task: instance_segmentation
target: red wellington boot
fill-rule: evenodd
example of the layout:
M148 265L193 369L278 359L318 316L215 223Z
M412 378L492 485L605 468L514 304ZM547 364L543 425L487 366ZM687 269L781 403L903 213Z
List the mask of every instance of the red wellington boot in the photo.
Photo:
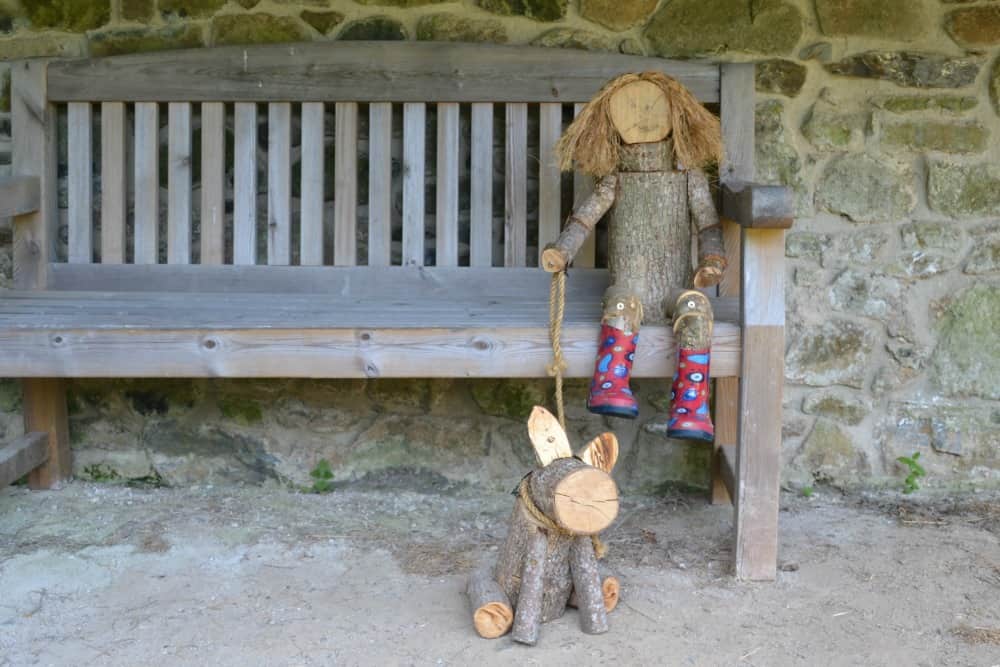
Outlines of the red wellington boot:
M709 350L679 349L677 369L672 386L672 402L667 437L708 442L714 442L714 430L709 411Z
M639 333L630 334L607 324L602 324L600 342L593 380L588 401L588 409L593 413L634 419L639 413L638 405L629 386L629 380Z

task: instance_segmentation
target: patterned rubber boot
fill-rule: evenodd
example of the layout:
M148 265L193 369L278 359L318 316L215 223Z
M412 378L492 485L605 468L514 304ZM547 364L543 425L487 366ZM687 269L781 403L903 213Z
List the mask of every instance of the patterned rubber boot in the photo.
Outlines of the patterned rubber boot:
M677 371L673 381L671 397L672 401L667 437L672 438L710 442L714 442L714 429L709 412L709 349L699 350L679 349Z
M638 405L629 386L629 380L639 333L629 334L607 324L602 324L600 341L595 370L587 406L590 411L597 414L628 418L636 418L639 411Z

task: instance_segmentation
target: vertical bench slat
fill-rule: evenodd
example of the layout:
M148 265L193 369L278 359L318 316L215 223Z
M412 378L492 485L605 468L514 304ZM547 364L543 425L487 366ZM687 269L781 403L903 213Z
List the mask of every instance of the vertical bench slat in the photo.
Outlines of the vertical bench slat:
M323 213L324 209L324 123L325 108L323 103L302 103L301 132L301 199L300 264L310 266L322 265L324 257Z
M538 248L539 264L545 245L556 240L560 232L561 197L560 184L560 172L555 153L555 147L562 130L562 105L557 103L541 103L540 109L539 152L539 231Z
M492 207L493 141L493 105L489 103L472 103L471 108L470 203L470 267L486 267L492 265L492 228L493 224Z
M134 178L135 182L134 223L134 263L139 264L154 264L158 262L159 192L159 108L157 103L136 103L135 108L134 138L135 153Z
M426 107L424 103L405 103L404 107L403 164L403 223L402 264L406 266L422 266L424 262L424 228L425 132Z
M91 263L93 256L93 210L92 197L93 175L92 140L92 112L90 103L69 103L68 108L68 132L67 141L68 165L68 261L72 263Z
M369 181L368 262L369 266L388 266L391 261L391 183L392 167L391 152L392 130L392 103L372 103L369 107Z
M459 105L455 103L439 103L437 107L437 180L436 203L436 265L451 267L458 265L458 210L459 162Z
M268 265L287 265L291 263L290 241L291 221L291 103L279 102L268 104Z
M577 268L594 268L596 264L596 231L593 231L584 242L574 259L573 266ZM574 208L584 201L592 193L595 179L575 169L573 176ZM574 115L578 115L585 105L581 103L576 103L574 109Z
M126 105L120 102L102 102L101 117L101 136L102 152L101 175L101 262L109 264L120 264L126 261L126 224L127 198L126 171L122 168L125 163L126 139Z
M505 267L521 267L526 266L527 173L527 103L507 103L506 109L505 234Z
M340 266L354 266L357 262L357 149L358 105L353 102L342 102L335 105L335 183L334 264Z
M169 264L190 264L191 259L192 154L191 103L168 103L168 168L167 180L168 184L167 225L167 260Z
M202 103L201 108L201 136L202 144L201 167L201 256L200 260L202 264L222 264L225 260L225 246L224 242L225 222L224 164L225 160L225 106L221 103Z
M252 265L256 263L257 253L257 225L256 221L257 199L257 108L255 103L236 103L234 110L234 133L235 137L234 160L234 233L234 265Z

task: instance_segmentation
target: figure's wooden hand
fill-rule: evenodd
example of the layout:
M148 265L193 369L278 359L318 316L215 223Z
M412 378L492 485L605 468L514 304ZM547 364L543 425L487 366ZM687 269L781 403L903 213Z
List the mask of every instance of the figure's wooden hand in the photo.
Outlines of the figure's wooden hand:
M699 265L696 271L693 281L696 288L703 288L712 287L718 285L722 278L726 263L724 259L712 256L705 258Z
M541 264L545 271L552 273L556 273L565 270L569 260L567 254L562 250L550 244L544 249L541 259Z

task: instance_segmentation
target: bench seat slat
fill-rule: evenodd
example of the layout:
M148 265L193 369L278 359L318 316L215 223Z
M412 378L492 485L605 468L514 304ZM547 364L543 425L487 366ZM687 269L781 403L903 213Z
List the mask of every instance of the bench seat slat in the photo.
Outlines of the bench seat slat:
M527 104L519 103L507 103L506 108L506 154L505 193L505 225L504 229L505 267L526 267L527 224L527 175L526 171L527 153Z
M324 239L323 224L325 171L324 120L325 108L323 104L310 102L302 104L301 113L301 208L300 263L307 266L324 264Z
M442 103L437 105L437 124L436 231L436 266L458 266L459 225L458 221L459 157L459 105L455 103Z
M391 217L392 171L391 146L392 138L392 103L372 103L369 107L369 174L368 265L373 266L389 266L391 259Z
M357 262L357 156L358 134L358 104L351 102L335 104L335 181L334 264L341 266L354 266Z
M492 238L493 224L492 201L493 166L493 105L488 103L473 103L471 107L470 191L470 265L474 267L492 267Z
M168 107L168 153L167 260L169 264L191 264L191 217L192 195L192 144L191 103L170 103Z
M154 264L158 262L159 240L159 110L156 103L137 103L135 107L135 153L134 176L135 180L134 225L134 263L139 264Z
M200 260L202 264L222 264L225 260L225 194L224 190L225 168L225 106L220 103L206 103L201 105L201 136L202 144L201 167L201 206L200 210L201 252Z
M107 102L102 104L101 113L101 262L112 264L124 263L126 257L126 232L127 194L125 165L126 129L126 109L124 104L119 102Z
M68 178L68 261L75 263L91 263L93 256L93 217L92 192L93 186L92 109L90 103L72 103L68 105L67 134Z
M424 262L424 243L425 223L424 219L425 171L425 125L426 105L422 103L408 103L404 105L403 162L403 200L402 265L407 266L422 266Z
M267 257L269 265L290 265L291 258L291 104L284 102L268 104L268 160Z
M234 133L235 137L234 160L234 178L233 215L234 263L238 265L256 265L257 251L256 212L257 206L257 108L255 103L237 103L234 108Z

